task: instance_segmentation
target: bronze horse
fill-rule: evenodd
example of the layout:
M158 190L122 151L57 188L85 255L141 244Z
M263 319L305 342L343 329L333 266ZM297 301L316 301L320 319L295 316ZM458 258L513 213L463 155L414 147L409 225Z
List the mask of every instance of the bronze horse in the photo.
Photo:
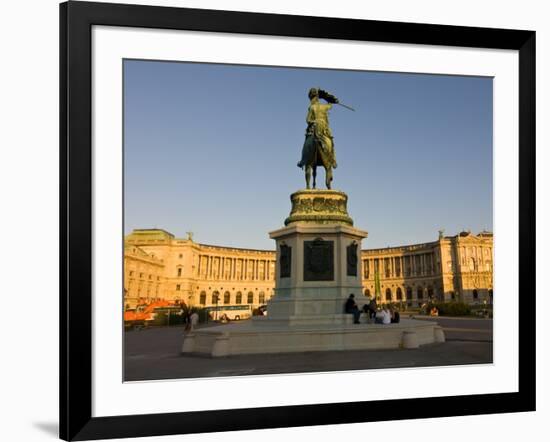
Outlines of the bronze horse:
M311 133L306 134L302 154L302 159L297 166L305 168L306 189L310 189L311 176L313 176L313 184L312 188L315 190L316 186L317 166L323 166L325 169L325 182L327 189L331 189L331 183L333 179L333 163L330 158L330 154L326 150L321 141L315 137L315 136L312 130Z
M333 177L332 169L337 167L334 148L334 142L329 125L328 114L333 104L339 104L338 99L333 95L321 89L315 88L311 88L308 94L310 100L310 104L306 118L307 125L306 136L302 151L302 157L297 167L305 168L306 187L310 190L310 181L312 173L313 175L313 189L316 189L316 167L322 165L325 169L326 177L325 181L327 189L331 189L331 184ZM325 100L326 104L320 102L319 99Z

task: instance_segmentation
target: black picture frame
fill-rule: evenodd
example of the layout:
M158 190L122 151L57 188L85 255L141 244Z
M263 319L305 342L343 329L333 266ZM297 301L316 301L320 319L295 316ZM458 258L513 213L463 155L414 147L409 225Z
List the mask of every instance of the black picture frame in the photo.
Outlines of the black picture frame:
M69 1L60 5L60 339L60 437L65 440L83 440L314 425L528 411L535 411L535 317L523 314L519 318L519 392L359 402L120 416L92 417L92 140L91 29L95 25L185 30L383 42L517 50L519 54L519 272L523 295L528 294L532 309L535 299L535 33L531 31L299 16Z

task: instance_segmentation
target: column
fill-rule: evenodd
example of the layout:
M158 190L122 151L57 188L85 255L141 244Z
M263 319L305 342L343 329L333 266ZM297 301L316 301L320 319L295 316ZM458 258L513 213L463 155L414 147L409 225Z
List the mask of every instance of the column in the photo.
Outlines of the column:
M263 276L260 278L263 280L265 280L265 260L261 259L263 260L260 260L260 268L262 274L263 272ZM266 292L266 296L267 298L267 294Z

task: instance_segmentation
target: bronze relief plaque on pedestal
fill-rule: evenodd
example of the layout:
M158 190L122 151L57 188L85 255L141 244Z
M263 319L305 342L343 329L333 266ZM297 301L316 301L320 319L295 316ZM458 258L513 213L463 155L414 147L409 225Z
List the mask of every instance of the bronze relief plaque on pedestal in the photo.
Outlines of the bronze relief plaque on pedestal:
M285 278L291 276L291 247L284 244L280 245L280 278Z
M319 238L312 241L304 241L304 281L330 281L334 280L334 241L326 241Z
M347 264L347 276L357 276L358 264L358 258L357 253L358 245L355 241L352 244L348 245L346 250Z

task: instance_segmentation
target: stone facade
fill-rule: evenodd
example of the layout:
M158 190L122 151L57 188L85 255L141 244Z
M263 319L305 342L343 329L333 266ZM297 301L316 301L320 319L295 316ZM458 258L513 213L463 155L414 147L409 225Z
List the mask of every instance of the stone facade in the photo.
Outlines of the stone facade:
M162 269L161 286L155 294L150 293L150 298L159 297L167 300L182 301L189 305L205 307L246 304L256 307L263 305L273 296L275 277L275 251L245 249L199 244L193 241L191 237L184 239L176 238L168 232L158 229L137 229L125 238L125 274L124 287L128 294L135 294L128 289L131 284L130 270L137 265L138 257L145 254L158 261ZM135 298L126 300L126 304L134 305ZM135 248L139 253L128 253ZM141 297L146 298L145 293L141 291Z
M153 253L148 253L139 247L129 244L125 244L124 253L124 283L125 305L134 306L141 299L150 299L150 300L162 298L164 287L164 275L165 267L163 261L155 257Z
M459 300L471 304L486 302L492 304L493 294L493 235L489 232L482 232L477 235L465 231L453 236L440 236L436 242L362 251L363 269L363 285L366 295L374 295L376 288L376 272L380 277L380 302L404 302L412 306L417 306L431 299L441 301Z
M193 241L191 237L183 240L161 229L137 229L125 237L124 274L125 304L133 307L139 299L162 299L183 301L191 306L203 306L248 304L253 308L265 304L274 295L276 263L275 251L246 249L200 244ZM438 240L428 243L379 249L361 250L361 266L363 294L373 296L376 292L377 278L380 286L380 302L402 302L415 307L429 300L459 300L472 304L486 302L491 303L493 298L493 235L489 231L476 234L462 232L454 236L440 236Z

